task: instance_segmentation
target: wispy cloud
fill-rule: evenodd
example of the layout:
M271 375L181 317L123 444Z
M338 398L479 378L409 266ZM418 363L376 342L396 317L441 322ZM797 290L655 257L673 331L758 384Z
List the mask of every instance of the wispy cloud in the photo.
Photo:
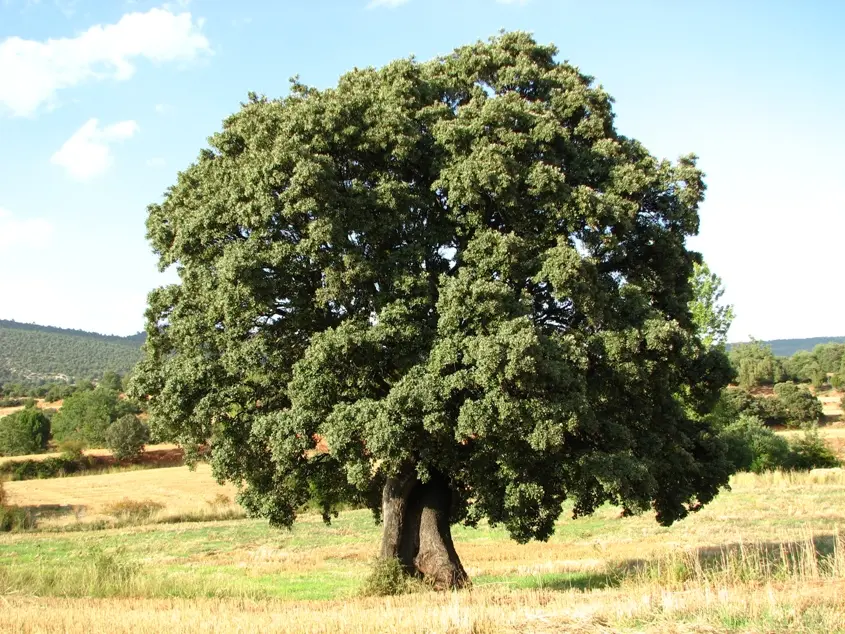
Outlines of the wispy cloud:
M49 242L53 232L53 225L44 219L38 218L19 219L9 210L0 207L0 254L18 247L26 247L30 248L44 246Z
M409 2L409 0L371 0L366 7L367 9L384 8L395 8L399 6L403 5Z
M111 151L111 144L128 139L135 135L139 130L138 124L133 120L124 121L100 128L97 119L92 118L73 134L51 158L51 163L63 167L72 178L82 181L90 180L105 173L113 163L113 157Z
M146 160L146 166L153 168L161 168L166 166L166 160L162 157L154 157Z
M209 40L201 33L202 21L193 19L189 12L176 14L168 10L156 8L143 13L138 12L126 14L115 24L93 26L76 37L34 41L14 36L0 41L0 112L5 110L16 116L32 116L43 106L54 102L59 91L90 81L114 80L121 81L129 79L135 72L135 62L141 58L156 63L188 61L210 51Z

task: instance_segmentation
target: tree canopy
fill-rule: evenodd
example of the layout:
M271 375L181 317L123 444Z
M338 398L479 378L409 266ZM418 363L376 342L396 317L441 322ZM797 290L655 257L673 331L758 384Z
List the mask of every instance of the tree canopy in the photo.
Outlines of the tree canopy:
M734 317L734 310L732 305L721 304L720 300L725 292L721 278L710 270L706 262L694 263L692 283L694 296L690 304L690 309L701 339L705 346L725 346L727 339L727 335Z
M689 308L693 268L701 257L685 248L686 237L697 233L704 182L693 155L672 163L654 158L640 143L615 131L610 96L593 80L524 33L508 33L428 62L407 59L345 74L336 86L322 91L293 81L289 97L272 100L252 94L149 213L146 229L162 269L175 266L180 282L154 290L149 297L144 355L133 380L134 393L148 397L151 420L160 433L188 445L208 443L214 473L241 486L240 500L250 512L289 527L304 501L316 499L328 514L343 500L365 501L384 522L382 557L394 557L446 587L467 580L448 535L450 523L490 519L519 541L549 538L568 498L579 517L610 501L631 514L653 509L660 524L671 524L714 497L732 469L705 418L732 373L722 352L703 344Z

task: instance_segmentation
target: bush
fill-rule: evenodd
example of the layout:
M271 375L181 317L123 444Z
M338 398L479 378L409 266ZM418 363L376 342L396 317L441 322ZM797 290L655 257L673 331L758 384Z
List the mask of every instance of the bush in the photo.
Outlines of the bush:
M149 439L149 430L134 414L126 414L114 422L106 431L106 446L110 449L117 460L121 460L137 458L143 451L145 445Z
M59 443L57 448L64 458L71 460L78 460L83 457L83 451L86 446L84 442L76 440L66 440L60 443Z
M790 467L795 470L810 470L816 468L829 468L841 466L841 462L832 450L820 436L817 429L813 429L806 432L802 438L792 443L790 461Z
M801 426L818 422L823 420L823 410L821 402L807 389L790 382L775 384L774 391L786 414L788 426Z
M33 407L28 407L23 410L4 417L0 419L0 455L22 455L36 453L45 450L50 434L50 421L43 413Z
M78 389L72 395L66 398L61 409L53 419L53 436L57 441L72 440L82 441L93 447L101 447L105 445L105 434L107 429L118 417L118 396L116 392L105 389Z
M0 464L0 475L5 475L14 481L55 478L91 469L94 464L94 460L88 457L76 459L63 456L52 458L47 458L43 460L24 460L8 462Z
M758 417L747 414L741 414L738 419L724 428L720 435L728 449L728 459L733 464L737 471L752 471L756 473L773 470L790 468L791 464L789 443L783 438L777 435Z
M398 558L380 558L375 560L370 573L360 591L362 596L391 596L409 593L414 591L422 585L419 581L408 575Z

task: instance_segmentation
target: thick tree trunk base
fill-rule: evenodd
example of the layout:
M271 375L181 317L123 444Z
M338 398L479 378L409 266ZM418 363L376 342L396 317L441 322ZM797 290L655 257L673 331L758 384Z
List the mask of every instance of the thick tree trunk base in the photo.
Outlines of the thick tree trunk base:
M384 530L380 557L385 558L398 558L408 573L420 577L437 589L451 589L469 586L469 579L461 563L453 544L450 527L451 492L445 479L437 473L426 484L418 481L414 472L388 480L383 493L383 512Z

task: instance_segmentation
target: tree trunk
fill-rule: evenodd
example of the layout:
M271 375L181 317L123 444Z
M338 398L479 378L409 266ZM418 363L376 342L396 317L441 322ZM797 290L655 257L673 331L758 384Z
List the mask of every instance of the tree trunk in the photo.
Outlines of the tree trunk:
M450 527L451 492L447 482L441 474L433 474L429 482L423 483L418 480L413 469L408 469L404 474L388 480L383 491L383 517L384 529L380 557L385 558L398 558L408 573L423 577L438 589L448 589L466 587L470 582L454 547Z

